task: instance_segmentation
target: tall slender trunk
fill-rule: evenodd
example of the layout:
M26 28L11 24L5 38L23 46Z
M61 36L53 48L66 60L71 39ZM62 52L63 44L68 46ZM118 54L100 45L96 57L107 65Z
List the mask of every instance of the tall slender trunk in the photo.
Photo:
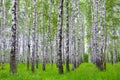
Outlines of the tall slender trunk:
M26 62L25 61L25 34L23 32L22 44L22 63Z
M95 60L96 58L95 63L99 68L101 64L101 57L99 52L98 39L98 7L99 1L97 1L99 0L95 1L95 7L96 5L95 14L95 29L94 27L95 31L94 36L95 43L94 41L95 49Z
M48 35L50 42L49 41L50 53L50 61L52 65L53 63L53 52L52 41L51 36L52 38L51 31L51 26L52 28L51 22L52 18L50 17L54 16L50 13L52 13L52 8L53 10L52 5L52 0L50 0L50 7L49 11L50 9L49 17L49 21L48 34L50 35Z
M48 32L48 28L47 26L47 30L46 33L47 31L46 35L46 39L45 52L45 62L48 63L49 62L48 53L49 39L48 41L49 37L48 39L49 30Z
M23 31L22 36L22 63L25 63L25 39L26 41L25 36L26 36L24 32L25 30L23 28L22 33ZM23 13L23 18L25 21L26 14L25 10L26 11L25 7L24 6L25 11ZM23 25L26 26L26 24L23 20Z
M18 32L19 28L19 26L16 32L16 38L17 36L16 41L16 58L18 64L20 51L19 40L19 30ZM19 5L18 5L16 9L16 11L17 15L16 13L17 19L17 23L16 21L17 25L15 26L18 26L18 19L19 21L18 16L18 9ZM19 0L16 2L19 4Z
M64 51L65 47L65 33L63 32L62 35L62 59L63 65L65 62L65 49ZM65 31L64 30L62 27L63 31Z
M4 69L5 57L5 47L6 43L5 34L6 22L6 11L5 0L3 0L3 26L2 30L3 28L2 37L3 35L2 43L3 47L2 45L2 69Z
M30 28L29 26L28 33L28 42L27 47L28 45L27 56L27 68L29 71L30 59Z
M93 6L97 7L93 10L93 20L92 25L93 23L92 27L93 35L93 39L92 42L93 40L92 45L92 50L94 57L93 56L94 59L93 60L95 64L99 67L100 65L100 58L98 46L98 0L97 1L93 0L92 4L93 2Z
M45 52L44 45L45 47L44 36L45 36L44 33L45 35L44 30L44 25L43 27L43 35L42 48L42 70L45 71Z
M64 0L60 0L59 12L58 23L58 49L57 58L58 66L58 70L59 74L63 74L63 70L62 59L62 34L63 20L63 4Z
M90 0L90 14L91 18L90 16L91 21L90 19L90 25L91 27L89 28L88 29L88 35L90 35L90 37L88 37L89 42L88 45L88 62L93 62L92 59L93 54L92 56L92 21L93 17L92 12L93 14L92 9L93 9L92 2L91 0Z
M17 10L18 4L18 0L13 0L12 3L13 7L12 5L12 28L11 26L12 34L11 41L12 41L10 55L10 72L12 73L16 73L17 71L16 57L16 41L17 35L16 37L17 26L18 28L17 23Z
M43 36L42 45L42 69L44 72L46 68L45 67L45 47L44 49L45 45L44 39L45 41L44 37L45 35L44 22L44 0L42 0L42 14L43 12L42 16L42 20L43 18L42 23L42 29L43 27L42 31L43 33L41 34L43 34L42 38Z
M33 73L35 69L34 68L34 64L35 60L34 62L35 58L35 41L36 33L35 35L36 27L36 0L34 0L34 14L33 15L34 17L32 30L33 31L32 34L32 69L31 67L32 71Z
M81 63L84 62L84 32L83 25L81 25L80 28L80 50L81 48L80 53L80 61Z
M104 49L104 29L102 25L103 25L102 19L103 17L103 11L102 7L102 3L101 1L99 5L100 5L99 9L100 7L99 11L100 9L100 32L101 40L100 45L100 49L101 61L101 67L99 68L102 68L102 61L103 63L102 59L103 61L102 57L103 59Z
M95 62L95 47L93 45L93 39L94 35L93 37L94 31L94 25L95 27L94 19L95 15L94 11L95 13L94 8L94 4L93 0L91 0L91 17L92 15L91 19L93 19L91 21L92 25L91 23L92 28L91 31L92 29L91 34L92 34L91 39L91 60L94 64Z
M31 69L30 68L30 61L31 49L31 45L30 43L31 39L30 41L31 33L31 27L30 23L31 25L31 20L27 21L29 22L28 29L28 35L27 39L28 37L27 46L27 70ZM31 19L31 14L29 14L29 18ZM30 2L31 4L31 1ZM27 3L27 2L26 1L26 3ZM30 4L30 6L31 6L31 5Z
M104 12L104 28L105 40L104 49L103 62L103 69L106 70L106 60L107 48L107 34L106 21L106 0L104 0L104 8L103 6Z
M36 68L38 68L39 59L38 50L38 38L39 36L37 32L36 41Z
M117 61L117 55L116 51L116 47L115 43L116 45L116 41L117 40L113 39L112 44L113 44L113 48L112 57L112 62L114 65ZM113 30L113 37L115 37L116 33L114 27L113 28L112 32Z
M84 23L82 18L85 18L83 17L82 16L80 9L80 4L79 6L80 2L81 1L76 0L76 5L78 6L77 9L78 15L77 13L78 17L78 24L79 28L77 28L79 29L79 33L80 37L79 36L80 42L80 53L77 54L80 54L80 61L81 63L84 62L84 58L85 48L84 35L84 30L85 32L84 28L85 29L83 25ZM79 47L78 46L78 48L79 48ZM76 30L77 30L77 29L76 29Z
M103 11L102 0L100 3L100 25L101 31L100 29L101 34L100 32L101 36L101 40L100 49L101 60L100 64L101 62L100 66L100 70L104 70L105 68L104 64L104 60L105 54L104 56L105 52L105 34L104 33L105 29L104 31L103 20ZM105 14L104 13L104 15L105 15Z
M58 54L58 38L56 37L58 37L57 33L55 38L56 40L56 54L57 52L56 57L56 65L58 69L58 58L57 60Z
M2 48L3 46L2 55L2 69L4 69L5 63L5 52L6 48L5 50L6 46L5 38L4 37L3 41L2 45L3 43Z
M69 0L66 0L66 38L67 36L66 43L66 70L69 71L70 70L69 67L69 9L68 4L69 6Z
M36 53L35 51L36 55L36 68L38 68L39 61L39 57L38 48L38 42L39 34L37 30L38 30L38 21L37 10L36 11L36 20L35 18L36 22Z
M0 18L0 52L2 49L1 39L2 35L2 20L4 19ZM3 6L2 5L3 1L1 0L0 7L0 12L4 12L2 11L3 7L2 9ZM1 59L2 57L0 53L0 55L0 66L1 64Z
M76 50L74 49L75 47L75 43L76 45L75 40L75 0L72 0L72 9L71 16L72 14L71 19L71 48L72 58L71 56L72 60L72 70L74 70L76 66Z

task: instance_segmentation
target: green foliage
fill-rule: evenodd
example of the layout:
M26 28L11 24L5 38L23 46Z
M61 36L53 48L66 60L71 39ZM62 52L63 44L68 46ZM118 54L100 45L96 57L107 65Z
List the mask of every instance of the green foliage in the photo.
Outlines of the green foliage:
M85 63L81 64L75 71L70 71L69 73L65 72L64 73L63 75L59 75L57 71L56 65L47 64L46 69L46 71L42 71L41 69L41 65L39 65L39 69L36 69L35 73L31 73L33 72L27 70L26 67L26 65L24 64L18 64L18 73L13 75L14 74L10 74L9 71L9 65L7 64L5 64L5 70L1 70L0 68L0 80L120 80L120 63L118 63L114 65L108 63L107 66L106 72L102 72L98 70L100 69L95 68L97 67L91 63Z
M120 38L117 36L114 36L111 38L115 40L118 39Z
M84 62L88 62L88 54L85 53L84 56Z
M120 52L118 52L118 56L117 57L119 62L120 60Z

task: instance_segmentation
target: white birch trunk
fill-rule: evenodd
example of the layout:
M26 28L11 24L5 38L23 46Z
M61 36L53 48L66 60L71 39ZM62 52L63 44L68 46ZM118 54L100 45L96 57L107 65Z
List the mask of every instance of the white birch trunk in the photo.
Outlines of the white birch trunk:
M16 73L17 71L16 57L16 41L17 35L16 37L17 29L18 25L17 27L17 20L18 22L17 17L17 10L18 4L18 0L12 0L12 25L11 29L12 31L12 35L11 42L12 42L11 46L10 59L10 72L12 73Z
M35 39L36 35L35 33L36 29L36 16L37 18L36 13L36 0L34 0L34 8L33 17L34 17L32 30L32 68L31 69L33 73L35 70L34 66L35 62L35 43L36 37Z
M60 0L59 12L58 23L58 51L57 56L58 70L59 74L63 74L63 70L62 59L62 35L63 21L63 1L65 0Z

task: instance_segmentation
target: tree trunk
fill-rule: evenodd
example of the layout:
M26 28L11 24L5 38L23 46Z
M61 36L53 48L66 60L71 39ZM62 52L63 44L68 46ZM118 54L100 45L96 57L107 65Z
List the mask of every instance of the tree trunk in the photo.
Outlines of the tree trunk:
M2 33L2 20L4 19L0 18L0 52L2 49L2 45L1 41ZM2 9L3 6L2 5L3 1L1 0L0 7L0 11L3 12L2 10L3 8ZM0 65L1 67L1 62L2 60L1 59L2 57L0 53Z
M60 0L59 12L58 25L58 49L57 58L58 66L58 70L59 74L63 74L63 70L62 59L62 34L63 20L63 4L64 0Z
M16 58L18 64L20 51L19 40L19 33L18 29L19 31L19 27L18 27L16 33L16 38L17 36L16 43ZM16 21L17 25L15 26L18 26L18 9L19 5L18 6L16 9L17 16L16 14L17 18L17 23ZM19 0L18 1L17 3L19 3Z
M5 0L3 0L3 26L2 30L3 28L2 32L3 30L2 35L3 37L2 42L2 46L3 44L2 49L2 69L4 69L5 57L5 47L6 43L5 34L6 22L6 11ZM2 26L1 25L1 27L2 27Z
M37 30L38 30L38 21L37 10L36 11L36 20L35 18L36 22L36 31L35 29L36 33L36 68L38 68L39 60L39 59L38 46L39 45L38 42L39 34Z
M116 48L115 42L116 43L115 39L114 38L112 42L113 46L113 50L112 55L113 53L112 58L112 62L114 65L117 61L117 57ZM113 28L113 37L115 37L116 33L114 27Z
M22 63L25 63L25 34L23 32L22 44Z
M74 35L73 37L73 41L72 54L72 69L73 71L76 67L76 39Z
M72 9L71 16L72 14L71 19L71 48L72 58L71 56L72 62L72 69L73 71L76 67L76 53L75 46L76 48L75 44L76 46L75 37L75 0L72 0Z
M49 37L48 39L49 30L48 32L48 28L47 26L47 30L46 33L47 31L46 35L46 39L45 52L45 62L48 63L49 61L48 52L49 40L48 41ZM49 26L49 25L48 24L48 26Z
M84 29L82 24L80 27L80 46L81 44L80 49L81 47L80 53L81 57L80 58L81 63L84 62L84 47L85 49L84 44Z
M95 0L92 2L94 7L96 7L93 11L93 23L91 24L93 24L92 28L93 32L93 39L92 42L93 40L92 45L92 50L94 57L94 59L93 60L97 67L98 66L99 67L101 63L99 51L98 44L98 0L96 2Z
M16 57L16 41L17 35L16 37L17 26L18 28L17 23L17 10L18 4L18 0L13 0L12 3L13 4L12 9L12 28L11 26L12 34L11 41L12 41L10 55L10 72L12 73L16 73L17 71Z
M28 36L28 44L27 47L28 45L27 57L27 68L29 71L30 59L30 28L29 26L28 33L29 33Z
M103 11L102 6L102 2L100 2L100 33L101 37L100 48L100 53L101 59L100 64L101 62L100 69L101 70L103 70L103 60L104 48L104 29L102 25L103 24L102 20L103 16L103 12L102 9Z
M51 22L52 18L50 17L54 16L52 14L52 0L50 0L50 7L49 11L50 9L49 18L49 23L48 32L48 36L50 43L49 41L50 54L50 62L53 66L53 52L52 49L53 51L52 42L51 36L52 38L51 31L51 26L52 28Z
M44 72L46 68L45 67L45 48L44 50L45 44L45 40L44 42L45 38L44 40L45 35L44 22L44 0L42 0L42 5L43 9L42 12L43 10L42 19L43 19L42 22L42 28L43 26L42 33L43 31L42 35L43 34L42 38L43 36L42 45L42 69Z
M66 42L66 70L69 71L70 71L69 66L69 9L68 4L69 6L69 0L66 0L66 39L67 37Z
M102 4L102 0L100 3L100 25L101 31L100 29L101 34L100 32L101 36L101 40L100 49L101 61L100 70L104 70L105 69L104 62L105 58L104 60L105 56L104 53L105 55L105 37L104 30L105 32L103 25L103 11L102 7L103 9ZM104 15L105 15L105 14L104 13Z
M105 34L104 32L105 36L105 42L104 47L105 45L104 49L103 62L103 69L106 70L106 60L107 48L107 34L106 21L106 0L104 0L104 8L103 6L104 12L104 30Z
M42 48L42 52L43 50L42 55L42 70L45 71L45 55L44 51L45 53L44 46L44 27L43 30L43 37Z
M38 50L38 38L39 36L37 32L36 44L36 68L38 68L39 59Z
M35 40L36 34L35 36L36 26L36 0L34 0L34 14L33 15L34 17L32 30L33 31L32 34L32 72L34 72L35 68L34 70L34 66L35 62L34 64L35 60L34 62L35 58L34 60L35 56Z

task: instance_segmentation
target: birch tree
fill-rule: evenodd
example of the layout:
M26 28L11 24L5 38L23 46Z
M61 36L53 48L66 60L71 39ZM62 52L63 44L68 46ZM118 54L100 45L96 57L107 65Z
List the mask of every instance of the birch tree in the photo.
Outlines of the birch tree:
M2 32L1 34L2 30L2 17L0 17L0 39L2 36ZM2 0L0 2L0 15L3 11L2 10ZM2 47L1 42L1 38L0 41L0 52L2 49L1 50ZM0 54L0 62L1 60L1 52ZM0 64L1 66L1 61Z
M36 53L35 51L36 55L36 68L38 68L39 60L38 45L38 40L39 36L38 29L38 18L37 9L34 11L36 12L36 16L35 20L36 24L36 30L35 28L36 34L36 40L35 42L36 46L35 44L36 48L35 46L36 50L35 48Z
M69 70L69 6L68 8L69 4L69 0L66 0L66 38L67 36L66 45L66 68L68 72Z
M60 74L64 73L63 72L62 57L62 34L63 20L63 4L64 0L60 0L59 12L58 23L58 47L57 60L58 64L57 62L58 68L59 75Z
M72 69L73 71L76 67L76 45L75 40L76 42L75 37L75 0L72 0L72 6L71 19L71 29L70 30L71 36L70 40L71 38L71 55L72 65Z
M28 45L27 56L27 68L29 71L30 59L30 47L31 49L30 44L30 28L29 26L28 33L28 40L27 47Z
M16 41L17 35L16 37L17 26L18 28L17 23L17 10L18 4L18 0L13 0L12 3L12 28L11 26L12 33L11 42L12 44L11 45L10 58L10 72L12 73L16 73L17 71L16 57Z
M4 69L5 56L5 49L6 51L5 47L6 43L5 34L6 22L6 11L5 0L3 0L3 25L2 30L3 28L2 33L3 38L2 41L2 69Z
M103 9L104 11L106 10L102 8L104 7L102 6L105 6L105 3L101 3L103 2L101 0L100 2L100 29L101 27L100 31L101 37L100 48L101 62L100 69L103 70L104 70L106 66L105 65L104 61L105 59L104 60L105 56L105 35L104 31L105 33L105 28L103 24L103 20L106 21L102 18L104 18L105 13L103 15ZM104 1L105 2L105 0Z
M93 60L96 65L98 66L100 61L99 51L98 44L98 0L96 1L92 0L94 1L92 1L93 7L97 7L93 10L92 16L93 20L92 18L92 30L93 34L92 43L92 52L94 56L93 58L95 58Z
M35 60L34 62L35 58L35 41L36 33L35 35L36 27L36 0L34 0L34 11L33 15L34 17L32 30L32 69L31 67L33 73L35 69L34 65L35 63L34 64Z
M49 18L49 22L48 33L49 35L48 36L50 43L49 41L50 54L50 61L53 65L53 49L52 40L52 36L51 32L52 34L51 29L52 27L51 22L53 14L52 16L52 14L53 6L51 5L53 5L52 0L50 0L49 6L50 4L50 8L49 11L50 9ZM50 16L51 16L51 17L50 18Z
M45 41L44 36L45 38L45 34L44 30L45 32L44 23L44 0L42 0L42 69L44 72L46 68L45 65L45 47L44 49L45 45Z

